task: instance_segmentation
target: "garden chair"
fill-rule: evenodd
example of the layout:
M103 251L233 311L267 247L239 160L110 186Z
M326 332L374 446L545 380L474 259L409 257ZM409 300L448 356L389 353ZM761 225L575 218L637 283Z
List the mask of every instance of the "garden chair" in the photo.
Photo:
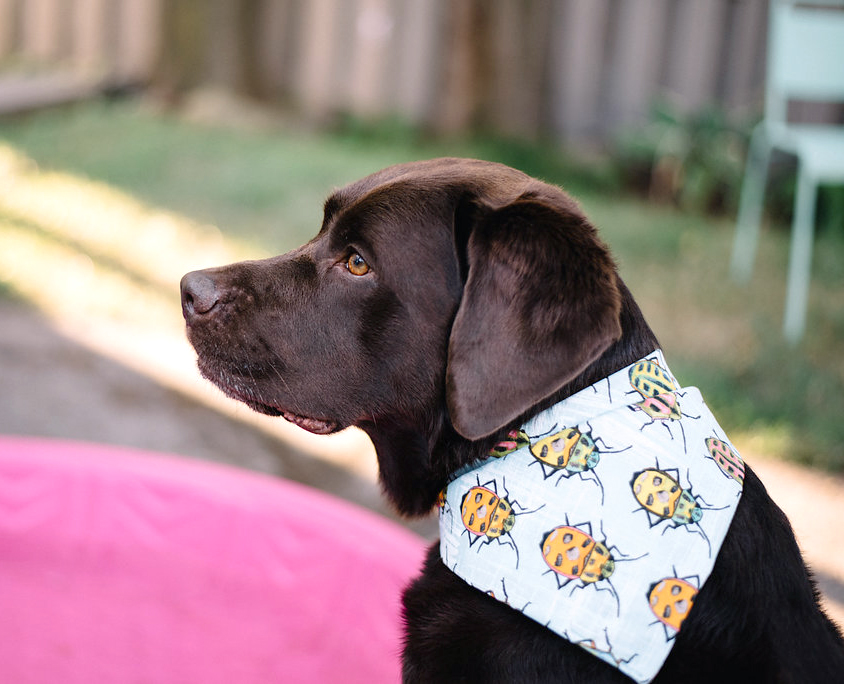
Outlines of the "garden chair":
M798 171L784 314L784 335L789 342L797 343L804 334L810 274L817 189L820 184L844 184L844 126L790 124L787 119L788 100L844 102L844 0L813 0L813 7L803 7L788 0L771 0L764 117L752 134L746 171L742 189L732 257L731 269L734 279L747 282L751 275L756 251L768 167L772 148L776 148L797 156Z

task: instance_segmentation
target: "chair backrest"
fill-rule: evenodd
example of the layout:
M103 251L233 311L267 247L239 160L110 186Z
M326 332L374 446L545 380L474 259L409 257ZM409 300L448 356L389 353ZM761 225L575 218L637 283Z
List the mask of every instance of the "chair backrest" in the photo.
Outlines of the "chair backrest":
M811 5L800 5L791 0L772 0L770 11L770 23L768 40L766 94L766 119L785 123L788 99L811 101L844 101L844 0L813 0Z

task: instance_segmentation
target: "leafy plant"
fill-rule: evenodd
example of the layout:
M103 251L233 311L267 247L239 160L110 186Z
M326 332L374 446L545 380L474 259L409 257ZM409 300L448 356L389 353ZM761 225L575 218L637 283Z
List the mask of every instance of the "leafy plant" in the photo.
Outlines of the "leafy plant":
M689 114L684 114L669 105L662 103L654 107L650 121L645 127L628 131L619 137L615 146L614 157L617 169L624 185L657 200L670 202L683 209L713 213L735 213L744 169L744 163L749 137L749 127L732 125L723 111L715 108L709 108Z

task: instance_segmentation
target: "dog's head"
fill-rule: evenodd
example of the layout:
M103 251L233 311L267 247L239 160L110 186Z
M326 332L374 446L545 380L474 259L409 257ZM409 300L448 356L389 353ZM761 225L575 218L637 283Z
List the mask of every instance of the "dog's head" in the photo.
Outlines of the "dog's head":
M189 339L197 350L200 372L231 396L266 414L282 416L312 432L327 433L355 424L369 433L377 449L383 485L400 510L411 514L429 509L450 470L458 465L442 448L475 443L499 432L582 373L621 335L622 287L609 253L574 201L562 191L502 165L470 160L441 159L393 166L335 192L326 201L322 228L311 242L283 256L189 273L182 279L182 301Z

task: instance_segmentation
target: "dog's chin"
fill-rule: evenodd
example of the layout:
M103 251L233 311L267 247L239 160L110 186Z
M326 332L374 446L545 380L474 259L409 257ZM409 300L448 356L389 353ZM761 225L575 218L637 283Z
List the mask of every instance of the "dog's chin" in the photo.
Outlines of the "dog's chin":
M315 434L324 435L331 434L342 429L337 421L315 418L297 414L283 410L274 406L250 400L239 399L250 408L255 411L269 416L276 417L280 416L289 422L307 431Z
M318 418L295 413L265 400L255 392L245 387L239 382L232 382L223 374L214 373L200 363L200 371L203 376L215 384L228 396L241 402L254 411L272 417L282 417L289 422L311 433L322 435L332 434L341 430L345 427L335 420L324 418Z

